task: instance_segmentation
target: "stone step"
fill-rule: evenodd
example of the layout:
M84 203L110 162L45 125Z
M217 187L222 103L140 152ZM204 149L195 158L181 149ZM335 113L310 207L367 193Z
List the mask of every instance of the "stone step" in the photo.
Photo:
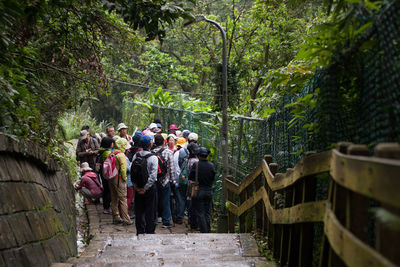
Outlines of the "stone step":
M153 266L273 266L264 258L260 256L256 242L252 236L248 234L165 234L143 235L138 236L126 233L119 234L118 233L108 235L104 234L95 237L84 253L78 258L72 258L68 262L74 266L144 266L148 267Z

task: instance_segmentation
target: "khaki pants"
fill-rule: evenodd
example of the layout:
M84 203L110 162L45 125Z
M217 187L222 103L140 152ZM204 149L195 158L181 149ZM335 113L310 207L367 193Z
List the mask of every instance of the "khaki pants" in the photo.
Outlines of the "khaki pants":
M110 180L109 181L110 185L111 197L111 207L114 221L115 220L121 220L121 218L124 222L129 223L130 219L128 215L127 202L127 188L126 181L121 178L114 178ZM120 207L121 214L119 214L119 209Z

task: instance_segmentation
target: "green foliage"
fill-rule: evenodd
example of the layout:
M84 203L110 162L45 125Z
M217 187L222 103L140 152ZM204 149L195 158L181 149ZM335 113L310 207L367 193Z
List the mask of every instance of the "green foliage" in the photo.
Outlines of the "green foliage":
M85 110L86 105L81 107L81 108L67 112L59 119L59 123L62 127L64 135L64 140L69 140L78 138L82 127L86 125L89 126L91 134L99 133L104 132L107 125L107 121L103 121L99 123L95 119L90 116L91 113L89 108Z

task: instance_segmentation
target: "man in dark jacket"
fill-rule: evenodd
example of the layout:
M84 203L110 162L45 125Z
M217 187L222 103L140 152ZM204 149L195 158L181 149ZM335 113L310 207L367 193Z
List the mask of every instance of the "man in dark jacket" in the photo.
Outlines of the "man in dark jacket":
M145 135L142 136L140 144L143 150L138 152L134 155L132 159L131 172L131 179L134 184L136 193L135 194L135 205L136 225L137 235L142 234L155 234L155 211L157 207L157 186L156 186L158 167L158 160L156 156L150 152L150 148L152 147L153 143L153 138L149 136ZM146 184L142 185L139 185L135 176L133 172L133 167L135 160L138 156L143 157L148 156L147 161L147 170L148 178Z
M95 169L96 159L99 148L99 144L95 138L91 138L90 134L91 133L86 130L82 130L80 133L80 139L77 145L76 152L77 160L78 164L85 162L89 163L90 168Z
M197 155L199 159L199 162L195 163L191 169L189 176L189 180L196 181L196 171L198 176L199 190L197 197L192 199L192 212L194 212L197 218L201 233L209 233L210 229L211 213L210 213L212 202L212 185L214 181L216 172L213 163L209 162L207 158L210 152L204 147L202 147L198 150Z

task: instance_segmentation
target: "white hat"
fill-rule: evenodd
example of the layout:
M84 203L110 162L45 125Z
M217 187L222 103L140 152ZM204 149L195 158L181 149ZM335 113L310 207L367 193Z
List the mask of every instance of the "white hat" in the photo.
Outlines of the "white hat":
M151 123L148 128L148 129L152 130L150 129L157 128L157 124L155 123Z
M120 123L118 126L118 131L120 131L122 129L128 129L128 128L124 123Z
M190 133L188 137L188 140L191 141L196 141L197 143L198 139L198 135L195 133Z
M83 162L80 167L79 171L82 172L88 171L92 171L93 169L88 166L90 165L86 162Z
M177 137L175 134L169 134L167 138L165 139L170 139L168 138L173 137L176 141Z
M87 130L83 130L81 131L80 132L80 140L82 140L86 139L89 132Z
M182 131L178 130L177 129L176 134L177 137L181 137L182 135Z

